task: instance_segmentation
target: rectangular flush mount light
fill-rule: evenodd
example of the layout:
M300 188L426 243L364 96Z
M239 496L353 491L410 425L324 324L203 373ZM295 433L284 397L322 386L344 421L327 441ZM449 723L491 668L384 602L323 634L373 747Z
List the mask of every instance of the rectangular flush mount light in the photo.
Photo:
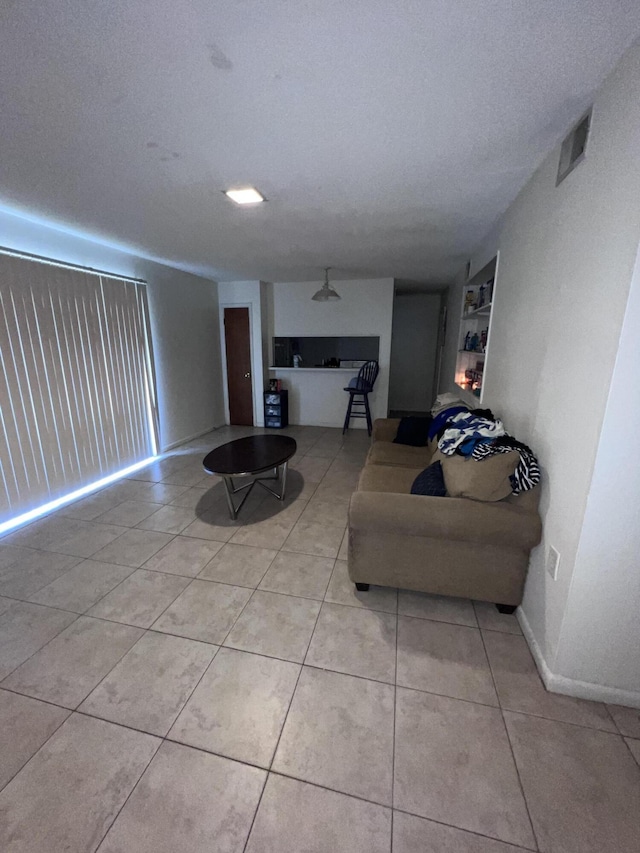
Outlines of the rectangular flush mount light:
M249 188L226 190L225 195L238 204L250 204L262 202L266 199L254 188L249 187Z

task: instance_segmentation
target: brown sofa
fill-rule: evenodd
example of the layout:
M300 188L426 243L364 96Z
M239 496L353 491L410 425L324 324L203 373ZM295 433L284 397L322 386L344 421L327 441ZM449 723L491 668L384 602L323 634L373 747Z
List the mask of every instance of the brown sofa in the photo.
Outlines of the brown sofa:
M494 602L505 612L512 612L521 600L531 550L541 539L541 523L538 511L538 488L496 501L473 500L467 497L433 497L410 494L411 485L418 474L429 464L437 449L433 447L414 447L393 443L399 419L379 419L374 422L372 445L349 507L348 569L351 580L363 591L373 584ZM455 462L465 463L461 456Z

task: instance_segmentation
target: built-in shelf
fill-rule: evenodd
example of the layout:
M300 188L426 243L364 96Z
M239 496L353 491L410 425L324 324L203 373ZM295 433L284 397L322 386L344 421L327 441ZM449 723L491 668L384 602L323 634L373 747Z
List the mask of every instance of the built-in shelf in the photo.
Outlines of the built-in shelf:
M498 262L497 256L469 280L463 288L455 379L456 385L464 392L463 397L468 400L481 401L488 362L492 310L495 302L495 284ZM475 346L484 345L484 351L464 348L471 340ZM486 298L490 300L479 307L474 307Z
M492 303L486 303L480 307L463 313L462 318L463 320L473 318L471 317L488 316L491 314Z

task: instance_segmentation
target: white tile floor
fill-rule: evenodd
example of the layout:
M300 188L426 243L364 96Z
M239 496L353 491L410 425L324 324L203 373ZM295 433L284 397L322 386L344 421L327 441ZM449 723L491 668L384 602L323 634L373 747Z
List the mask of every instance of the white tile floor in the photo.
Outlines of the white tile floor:
M544 690L515 617L501 616L491 605L381 588L358 594L347 578L345 530L348 502L367 449L366 433L298 427L286 431L299 441L284 505L256 489L235 523L229 520L221 482L202 473L203 453L248 431L229 427L192 443L135 475L0 540L0 836L2 853L176 853L337 853L516 853L525 849L561 853L638 853L640 836L640 712L549 694Z

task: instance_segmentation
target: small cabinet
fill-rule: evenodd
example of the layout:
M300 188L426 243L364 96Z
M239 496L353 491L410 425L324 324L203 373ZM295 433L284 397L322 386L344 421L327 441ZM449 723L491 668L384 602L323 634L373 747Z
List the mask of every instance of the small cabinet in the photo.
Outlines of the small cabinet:
M284 428L288 426L288 390L283 390L278 392L269 391L264 393L264 415L265 427L272 428Z
M481 401L488 357L491 326L491 317L495 300L495 289L498 259L496 256L464 285L461 306L461 316L456 367L455 381L458 386Z

